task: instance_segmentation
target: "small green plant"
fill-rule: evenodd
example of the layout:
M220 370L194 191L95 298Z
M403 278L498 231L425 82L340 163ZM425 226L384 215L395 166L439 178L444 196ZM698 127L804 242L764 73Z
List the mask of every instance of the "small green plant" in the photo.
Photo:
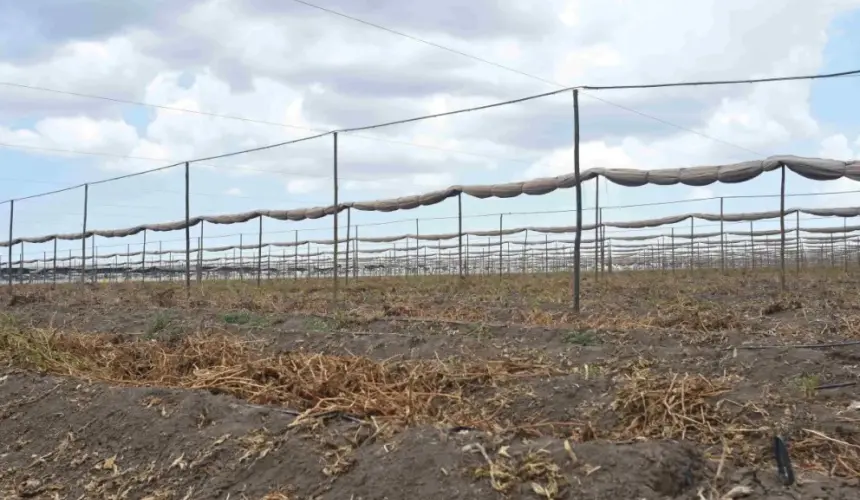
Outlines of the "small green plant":
M235 325L243 325L248 324L252 321L253 317L249 312L245 311L241 311L237 312L230 312L222 314L222 319L225 323Z
M222 314L221 317L222 321L227 324L240 326L238 325L261 327L266 325L269 323L264 317L247 311L232 311Z
M590 330L585 330L581 331L570 331L565 333L562 340L566 343L581 346L593 346L599 344L600 340L594 331Z
M173 341L181 337L184 332L181 323L176 321L176 317L170 313L160 313L153 318L146 331L144 337L147 340L154 340L157 338L161 340Z
M815 395L817 388L820 384L820 379L818 375L813 375L805 374L800 376L795 380L798 386L803 393L805 397L811 397Z
M307 330L313 332L324 332L331 331L337 327L336 322L334 322L325 318L315 317L308 317L303 322L303 327Z
M465 333L475 336L479 339L484 340L488 339L492 337L492 332L491 328L487 325L483 323L474 323L476 324L465 326Z
M170 326L173 319L170 314L162 313L157 314L150 323L146 331L147 335L152 336L156 334L164 331Z

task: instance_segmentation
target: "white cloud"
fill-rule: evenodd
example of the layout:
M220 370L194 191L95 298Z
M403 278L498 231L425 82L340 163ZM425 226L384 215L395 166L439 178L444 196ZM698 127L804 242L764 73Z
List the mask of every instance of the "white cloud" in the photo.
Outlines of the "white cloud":
M860 156L860 149L853 151L845 134L833 134L821 140L818 156L826 158L831 158L841 160L852 160ZM843 178L824 183L816 183L811 191L819 193L849 192L860 190L860 183L847 178ZM857 193L834 194L814 198L816 205L832 207L857 206ZM860 140L855 144L860 147Z
M65 118L61 117L55 118L51 117L40 121L36 124L35 129L45 140L63 148L91 151L109 150L113 147L115 151L127 151L134 147L140 138L134 128L123 121L115 120L96 120L86 117Z
M691 200L700 199L715 198L715 193L710 187L697 186L690 189L689 193L686 199Z
M322 189L326 187L326 183L322 180L317 178L299 178L287 181L286 186L287 193L296 194L305 194L314 192Z
M159 62L143 54L130 38L121 34L97 41L74 41L59 46L51 58L34 64L16 64L0 59L0 81L128 99L142 96L143 87L140 82L149 82L159 71ZM78 97L38 92L33 90L5 88L0 94L0 115L30 115L34 113L76 115L81 113L100 114L116 104L106 101L94 101Z
M605 44L598 44L576 51L568 52L564 57L560 65L556 68L555 77L558 82L582 82L591 73L596 69L620 67L625 62L622 55L614 48Z
M411 195L448 187L455 183L456 176L446 171L434 174L417 174L383 179L369 180L350 180L345 182L343 186L345 191L353 192L351 199L362 199L354 196L358 193L376 192L379 197L394 197Z
M580 166L582 171L592 168L640 168L623 146L611 146L602 141L595 141L580 144ZM543 158L530 167L526 172L526 177L548 177L568 174L574 172L574 153L572 148L558 150Z
M416 187L428 189L436 189L448 187L455 182L455 176L451 173L443 172L436 174L416 174L411 177L413 183Z
M244 193L240 188L234 187L227 190L226 190L224 194L235 197L243 196L245 194Z
M90 152L97 151L101 148L119 145L128 149L134 146L139 139L134 128L122 121L114 120L98 120L83 116L71 118L63 117L50 117L40 120L30 129L18 129L4 128L0 130L4 141L19 141L22 145L37 147L50 147Z
M147 109L143 125L134 126L119 112L129 110L114 103L21 91L12 92L16 117L26 110L37 118L32 126L0 127L0 141L176 160L213 155L313 135L312 129L327 129L440 112L554 89L549 85L360 25L303 10L290 11L279 5L252 6L237 0L203 0L161 25L143 25L88 40L59 42L50 57L26 64L0 60L0 79L141 100L203 112L245 117L270 123L222 119L161 109ZM832 18L860 1L700 1L548 0L539 3L493 2L489 12L505 29L478 23L428 23L426 12L385 21L393 28L419 26L420 36L562 83L626 83L807 73L818 71ZM804 153L794 149L801 140L818 141L828 157L852 151L846 135L825 137L810 110L808 81L779 84L599 93L598 97L680 124L681 128L583 97L581 167L650 168L733 162L776 153ZM339 162L342 187L359 199L419 192L458 183L465 174L480 175L489 183L572 172L569 95L415 124L340 135ZM207 175L247 176L249 183L276 179L288 193L326 196L331 184L332 144L330 137L281 148L209 162L217 168L202 171ZM158 165L145 161L106 159L97 164L109 170L140 170ZM373 20L395 8L363 11L361 5L344 5L343 11ZM423 5L419 8L442 15L443 5ZM530 164L524 173L512 163ZM779 35L761 26L779 26ZM367 140L364 135L392 141Z
M821 142L821 147L819 151L819 156L826 158L830 158L844 160L856 159L857 155L850 147L848 138L843 134L835 134L824 138ZM857 145L860 146L860 140L858 140Z

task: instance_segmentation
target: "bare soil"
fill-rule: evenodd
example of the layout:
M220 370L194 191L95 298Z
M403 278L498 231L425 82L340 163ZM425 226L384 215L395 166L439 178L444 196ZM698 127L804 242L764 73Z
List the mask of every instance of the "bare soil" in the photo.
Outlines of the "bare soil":
M582 317L570 316L558 294L540 291L536 277L480 285L477 278L461 293L450 285L407 280L350 284L362 288L362 302L348 298L342 313L318 308L298 295L319 293L309 285L283 294L247 287L240 301L237 290L205 289L185 303L172 288L152 283L143 288L105 286L76 291L18 287L0 292L0 423L0 498L258 499L541 498L723 499L849 499L860 491L860 348L860 278L850 275L815 274L798 276L789 293L772 292L772 276L701 277L628 275L592 285L591 312ZM399 399L369 376L325 375L320 355L329 363L354 363L382 375L416 377L415 370L440 370L437 379L428 377L436 403L405 408L382 403ZM787 440L797 479L790 487L780 483L772 448L775 434ZM349 395L329 386L292 386L309 372L350 384ZM224 352L207 352L196 367L178 362L209 339L221 339ZM468 366L505 366L515 363L539 368L471 378ZM230 362L230 341L248 352ZM211 373L220 357L229 379Z
M326 455L336 444L289 428L294 417L275 408L256 406L234 398L195 391L154 388L121 388L47 376L10 372L0 377L4 437L0 450L0 492L3 498L252 498L277 498L275 491L297 498L341 499L360 498L496 499L501 495L476 471L487 465L479 447L494 459L505 445L512 462L523 461L530 455L559 465L558 482L566 483L561 498L594 498L699 499L699 489L708 488L718 466L703 459L702 450L691 443L666 440L620 443L594 441L571 445L574 461L559 438L503 439L476 432L451 433L430 427L411 428L387 439L367 440L354 454L352 468L332 478L323 473ZM750 488L749 497L767 499L856 498L857 484L809 474L800 486L780 486L774 471L726 468L723 472L725 485ZM533 483L518 484L507 494L511 498L540 498L532 484L545 488L549 483L538 476ZM336 423L327 430L333 434L356 433L359 424Z

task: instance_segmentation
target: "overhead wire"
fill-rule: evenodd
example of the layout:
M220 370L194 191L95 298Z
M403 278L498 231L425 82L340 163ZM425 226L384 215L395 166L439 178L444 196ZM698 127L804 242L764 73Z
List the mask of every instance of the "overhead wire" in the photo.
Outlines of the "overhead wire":
M622 85L596 86L592 85L566 86L551 80L465 52L455 49L375 23L303 0L291 0L294 2L381 30L430 46L514 73L549 84L565 88L561 91L566 91L574 89L599 90L640 89L689 86L702 86L775 82L830 78L855 75L860 75L860 69L832 73L778 77L769 77L753 79L708 80L702 81Z
M125 179L176 167L186 163L197 163L219 159L281 147L323 137L335 133L345 133L369 130L482 110L529 101L577 89L605 90L622 88L626 89L733 84L787 81L833 78L860 74L860 69L835 73L737 80L723 80L613 86L565 86L519 70L502 65L453 49L406 34L327 9L302 0L293 0L299 3L328 12L445 50L560 87L560 90L479 106L364 126L339 129L287 141L180 162L165 166L106 179L79 184L65 188L14 199L20 201L55 194L79 188L87 184L93 185ZM244 121L265 123L309 130L320 130L315 129L255 120L237 116L216 114L135 101L54 89L11 82L0 82L2 86L22 88L104 100L114 102L147 106L162 109ZM601 98L596 98L603 102L640 115L749 152L760 154L747 148L724 141L636 110L612 102ZM6 203L13 200L6 200L1 203Z
M69 95L83 98L100 99L120 103L173 111L178 112L183 112L223 119L238 120L246 122L318 132L323 136L335 131L342 132L342 130L334 130L328 131L319 128L299 126L293 124L254 119L232 115L217 114L138 101L128 100L83 93L72 92L32 85L26 85L10 82L0 82L0 86L14 87ZM493 159L499 161L526 162L522 160L513 159L444 147L413 142L352 133L351 137L367 140L403 145L420 148ZM0 143L0 146L11 148L27 149L62 152L77 154L88 154L102 157L102 154L50 148L43 148L16 144ZM277 144L272 147L282 146Z
M267 145L222 154L187 160L156 168L100 180L83 183L61 189L14 199L20 201L59 193L80 188L87 184L93 185L125 179L177 167L186 163L197 163L271 149L302 142L323 137L336 133L343 133L373 129L472 112L508 105L524 102L562 93L580 87L567 87L559 90L478 106L445 112L398 120L360 127L338 129L314 135ZM811 79L834 78L850 74L860 73L860 70L830 74L783 77L781 79ZM122 155L100 154L53 148L40 148L27 146L0 144L0 146L21 147L33 149L42 149L63 152L112 156L124 156ZM743 81L747 83L782 81L778 78L762 79L761 80L751 79ZM715 81L711 84L731 84L735 81ZM647 114L635 111L647 117L654 118ZM703 135L699 132L689 129L692 133ZM604 100L606 103L616 106L621 106ZM0 203L7 203L12 200L5 200ZM693 82L699 86L702 82ZM735 146L742 149L749 150L740 146ZM683 84L677 82L676 87ZM625 109L632 110L632 108L621 107ZM0 82L1 86L6 82Z
M12 201L22 201L61 193L81 188L87 185L92 186L132 178L151 173L168 170L189 163L196 163L234 156L245 153L264 150L304 141L323 136L329 134L323 134L265 146L244 150L240 152L235 152L187 161L181 161L168 165L108 178L99 180L82 183L55 190L7 200L3 200L0 204ZM105 153L82 152L73 150L63 150L56 148L27 147L29 149L37 149L76 154L83 154L116 157L128 159L139 159L155 161L165 161L147 158L128 156ZM1 147L7 145L0 142ZM279 173L274 171L267 171L271 173ZM219 167L208 165L217 169Z
M537 166L559 167L559 165L546 164L519 158L503 157L481 153L460 150L438 146L357 134L351 134L350 137L354 137L393 144L401 145L489 159L494 161L518 163ZM84 151L68 149L5 143L0 143L0 147L68 154L109 157L121 159L152 161L177 161L168 159L161 159L105 152ZM262 169L258 169L250 167L231 167L219 165L209 165L204 164L200 165L214 168L236 170L244 170L282 175L299 175L304 177L327 178L332 178L332 174L320 174ZM356 177L339 175L339 178L350 180L364 180ZM0 203L9 202L6 200Z
M677 124L621 104L616 103L587 92L581 91L582 94L588 97L604 103L611 106L627 111L677 129L697 135L712 141L760 156L767 156L764 154L746 147L718 138L697 130Z
M543 97L576 89L599 90L637 89L692 86L731 85L833 78L856 75L860 74L860 69L823 74L801 75L781 77L774 77L738 79L624 85L600 86L587 85L571 86L547 79L519 69L504 65L455 49L368 21L328 8L317 5L306 0L292 0L297 3L368 26L378 29L436 48L536 80L551 85L562 88L558 91L541 95ZM583 92L585 94L607 104L684 131L695 134L720 143L762 156L762 154L747 148L671 122L641 111ZM364 130L398 124L409 123L418 119L411 119L355 129L353 130Z

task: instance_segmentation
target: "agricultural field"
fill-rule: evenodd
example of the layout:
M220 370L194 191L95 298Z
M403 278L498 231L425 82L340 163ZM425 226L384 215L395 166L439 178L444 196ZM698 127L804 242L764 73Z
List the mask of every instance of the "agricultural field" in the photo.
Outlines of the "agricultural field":
M177 283L0 286L0 498L211 499L691 499L855 499L860 488L860 270L820 269L788 273L786 293L780 292L778 274L772 269L753 271L637 271L582 275L582 315L572 314L570 275L366 278L341 282L335 303L330 280L194 283L190 293ZM786 440L796 480L786 487L777 472L773 436Z

